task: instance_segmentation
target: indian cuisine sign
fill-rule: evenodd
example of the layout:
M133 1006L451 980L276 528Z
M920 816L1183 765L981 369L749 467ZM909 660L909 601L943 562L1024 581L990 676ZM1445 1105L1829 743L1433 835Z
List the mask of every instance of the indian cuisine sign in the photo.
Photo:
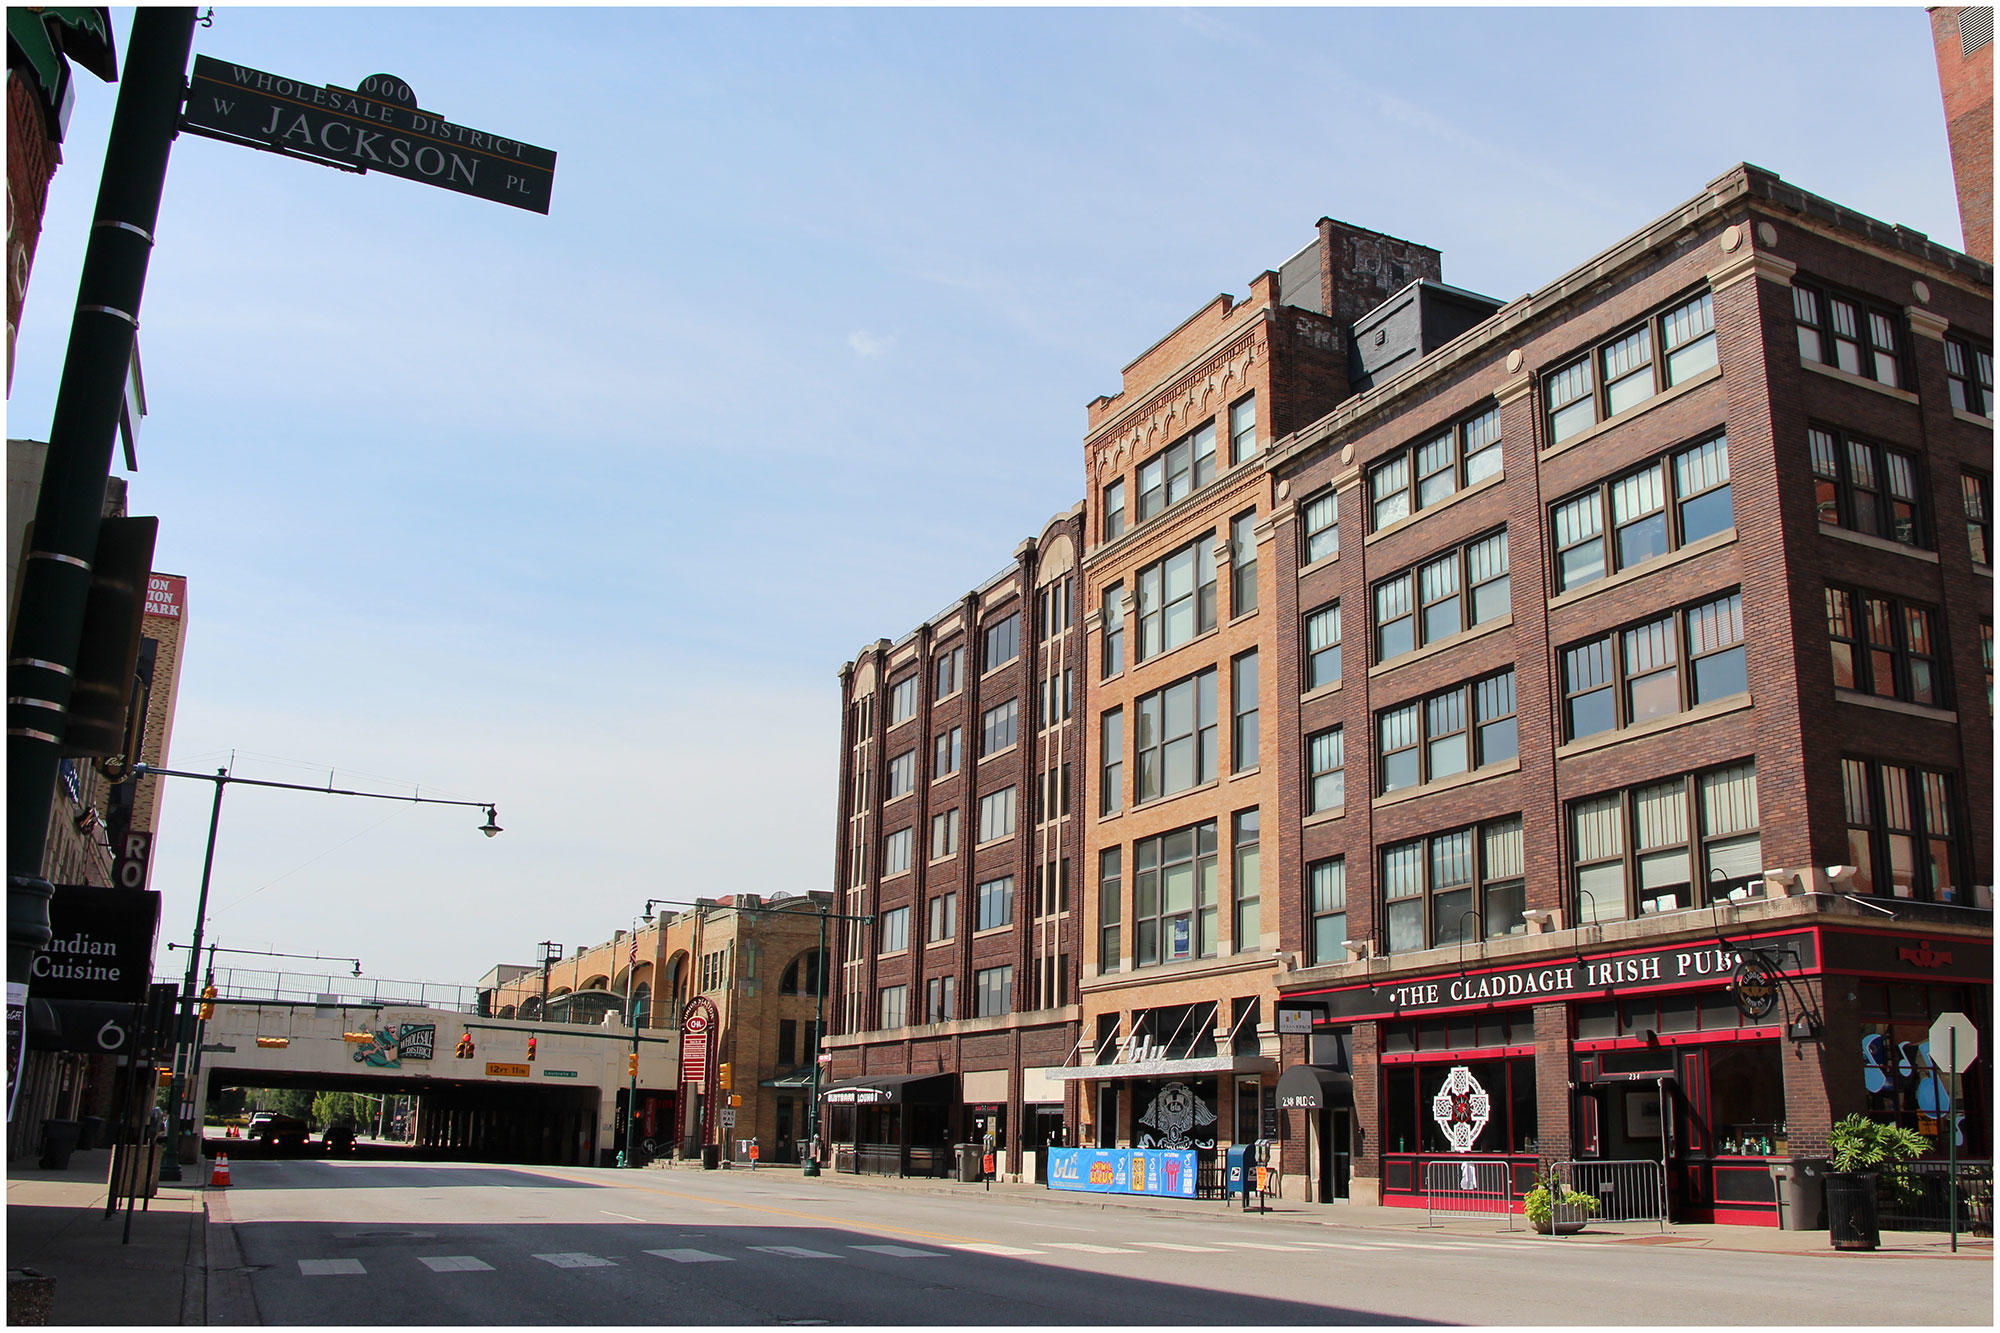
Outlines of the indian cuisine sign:
M314 85L198 54L184 114L186 127L217 137L299 155L357 171L374 170L544 214L549 213L556 154L551 150L455 124L418 107L415 94L401 78L384 74L370 76L354 89Z

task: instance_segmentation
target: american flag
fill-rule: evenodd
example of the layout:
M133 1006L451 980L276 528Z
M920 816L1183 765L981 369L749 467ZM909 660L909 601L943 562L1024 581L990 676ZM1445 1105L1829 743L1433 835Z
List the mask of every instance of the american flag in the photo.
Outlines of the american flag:
M629 936L628 953L628 969L636 966L638 951L636 931Z

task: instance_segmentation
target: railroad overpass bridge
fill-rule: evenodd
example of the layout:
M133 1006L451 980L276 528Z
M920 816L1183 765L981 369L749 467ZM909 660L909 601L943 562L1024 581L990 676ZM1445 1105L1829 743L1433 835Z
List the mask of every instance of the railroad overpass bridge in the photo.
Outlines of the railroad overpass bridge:
M548 1024L470 1016L461 1011L393 1003L218 999L203 1029L194 1105L205 1106L211 1089L236 1086L403 1095L417 1099L416 1142L444 1154L483 1159L577 1165L607 1164L619 1149L633 1032L613 1013L599 1026ZM641 1134L664 1149L677 1123L680 1034L643 1030L638 1039ZM464 1033L472 1037L473 1058L457 1057L457 1044Z

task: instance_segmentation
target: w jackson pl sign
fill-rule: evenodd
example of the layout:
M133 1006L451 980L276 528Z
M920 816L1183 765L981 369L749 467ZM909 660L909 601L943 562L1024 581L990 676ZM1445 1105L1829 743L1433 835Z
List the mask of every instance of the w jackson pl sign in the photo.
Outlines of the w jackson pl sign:
M381 73L362 80L358 89L322 87L197 55L185 111L185 127L201 133L293 153L351 169L376 170L544 214L549 211L556 154L549 150L455 124L418 107L414 92L399 78Z

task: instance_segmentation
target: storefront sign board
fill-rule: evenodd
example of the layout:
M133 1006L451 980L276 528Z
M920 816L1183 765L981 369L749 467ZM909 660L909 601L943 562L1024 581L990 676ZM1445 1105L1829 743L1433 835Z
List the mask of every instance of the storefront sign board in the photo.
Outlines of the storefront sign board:
M1053 1149L1048 1150L1048 1187L1055 1190L1146 1195L1195 1198L1196 1154L1190 1150L1118 1149Z

